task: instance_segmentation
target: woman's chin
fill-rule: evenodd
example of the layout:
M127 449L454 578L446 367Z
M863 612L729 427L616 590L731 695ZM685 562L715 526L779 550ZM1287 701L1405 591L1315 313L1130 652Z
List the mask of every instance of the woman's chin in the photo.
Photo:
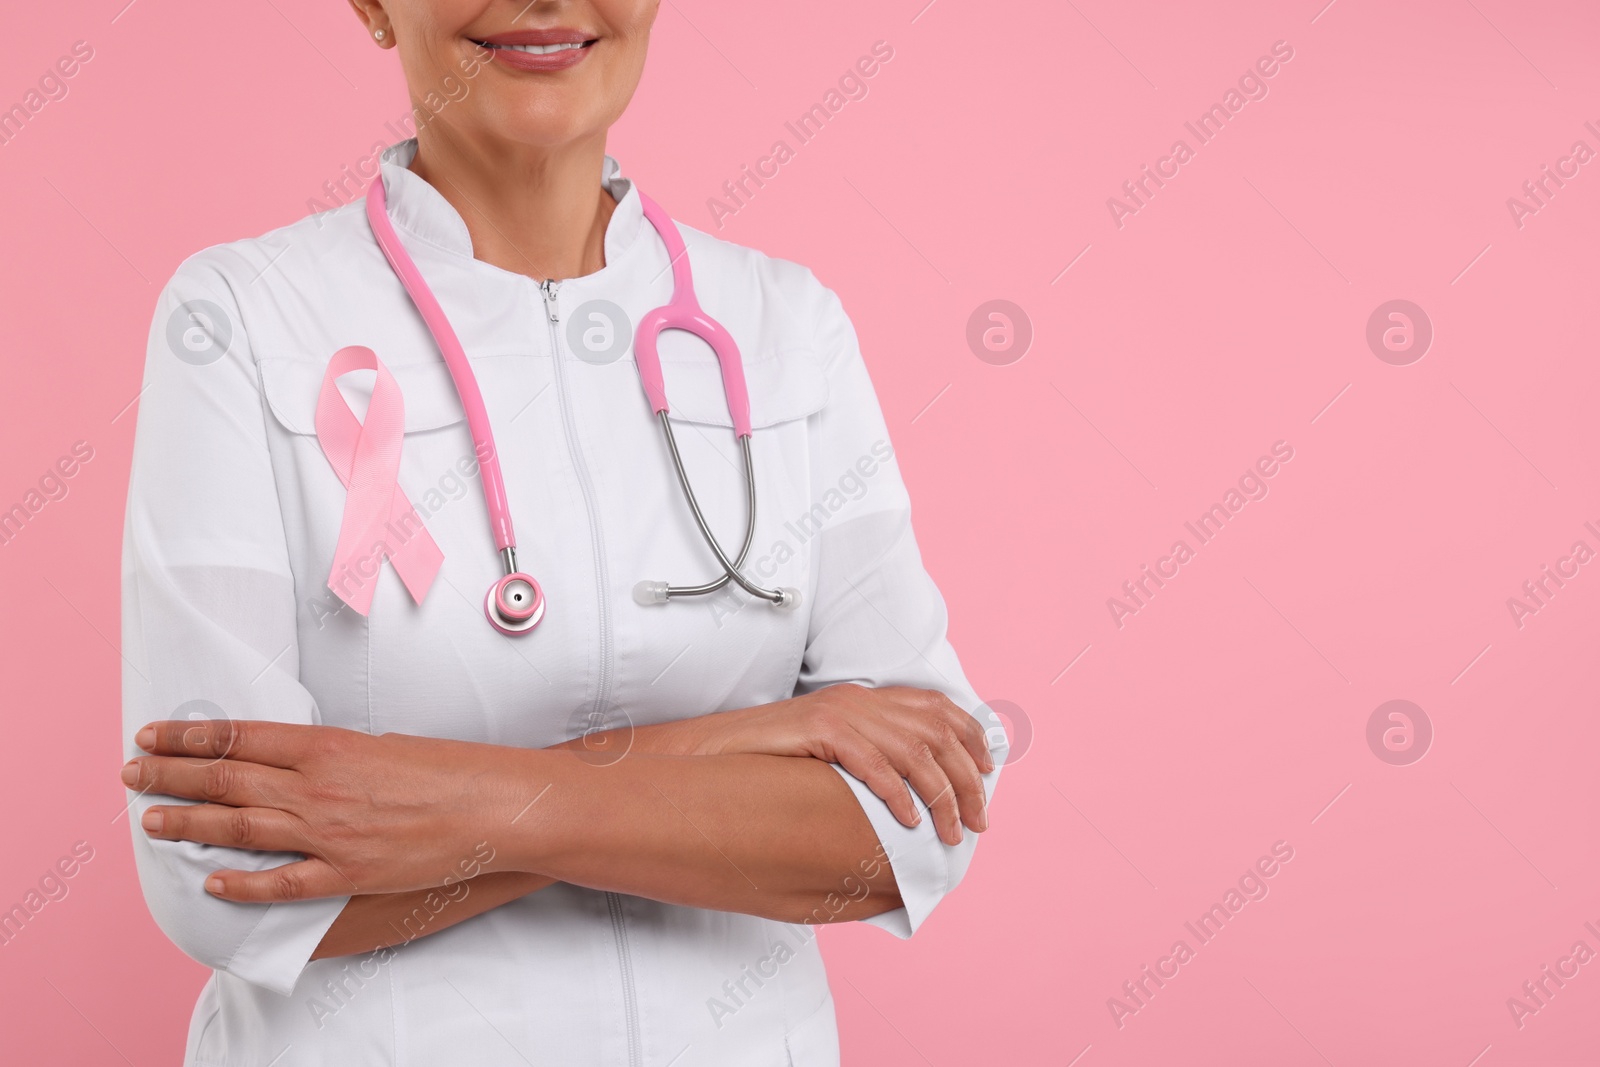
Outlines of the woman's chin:
M506 142L540 148L555 148L582 140L593 134L604 135L607 124L602 122L589 123L578 120L571 109L563 108L545 100L530 102L523 108L508 107L505 113L492 119L485 127Z

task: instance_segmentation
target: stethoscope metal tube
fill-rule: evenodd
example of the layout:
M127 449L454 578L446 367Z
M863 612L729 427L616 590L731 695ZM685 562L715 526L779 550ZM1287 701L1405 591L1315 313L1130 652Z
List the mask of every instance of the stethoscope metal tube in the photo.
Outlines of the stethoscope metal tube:
M634 589L634 600L643 605L663 604L675 597L681 598L708 594L722 588L731 580L752 595L772 603L780 609L791 610L800 604L799 590L791 588L768 589L754 584L744 577L742 568L752 542L756 519L757 502L753 463L749 435L739 435L746 483L746 532L736 561L730 561L705 519L684 466L666 410L657 414L678 479L702 537L725 571L719 579L697 586L672 586L664 582L641 581Z

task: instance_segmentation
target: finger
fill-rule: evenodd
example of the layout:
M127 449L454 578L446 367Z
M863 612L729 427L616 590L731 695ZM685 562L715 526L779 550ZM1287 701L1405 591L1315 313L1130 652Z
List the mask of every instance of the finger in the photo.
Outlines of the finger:
M942 692L903 687L891 687L861 693L868 698L888 698L892 707L854 722L859 731L890 758L899 773L907 779L933 815L938 834L949 845L959 844L963 837L961 826L964 821L975 829L983 822L981 804L970 813L963 813L950 778L929 740L954 750L961 760L972 763L961 747L962 737L938 716L954 706ZM952 760L952 764L959 772L960 762ZM885 721L885 711L894 722Z
M209 894L227 900L252 903L271 903L341 896L355 892L348 880L333 867L320 859L312 858L258 871L218 870L207 877L204 887Z
M140 791L241 807L279 807L297 779L293 772L230 759L210 760L157 756L146 756L129 761L123 768L122 780L128 788Z
M845 730L831 739L832 757L842 768L867 785L871 791L886 803L897 820L908 827L914 827L921 822L921 815L905 781L890 759L877 747L855 730Z
M910 701L918 711L910 717L911 729L929 745L954 790L960 821L975 833L987 829L986 800L981 774L993 769L993 761L987 751L987 739L975 719L964 712L944 694L936 690L914 690Z
M887 752L895 762L898 770L922 799L932 816L940 837L947 845L959 844L963 837L954 789L928 743L915 735L899 734L898 741Z
M988 737L983 726L976 717L967 713L940 690L912 690L908 699L922 714L924 721L942 723L954 731L960 743L970 754L982 774L994 770L993 757L989 750Z
M179 840L262 851L307 851L308 844L302 824L296 819L274 808L233 807L217 804L195 805L158 805L147 809L141 819L141 825L149 837L160 840Z
M981 774L988 774L995 769L994 758L990 748L989 736L984 726L978 719L946 699L946 719L957 732L964 747L971 756Z
M969 750L964 746L962 737L949 725L938 723L925 736L953 789L962 823L975 832L982 832L987 829L986 796L981 775Z
M167 720L148 724L135 735L136 745L155 755L238 760L284 768L295 767L328 740L329 735L339 732L336 728L265 721L202 720Z

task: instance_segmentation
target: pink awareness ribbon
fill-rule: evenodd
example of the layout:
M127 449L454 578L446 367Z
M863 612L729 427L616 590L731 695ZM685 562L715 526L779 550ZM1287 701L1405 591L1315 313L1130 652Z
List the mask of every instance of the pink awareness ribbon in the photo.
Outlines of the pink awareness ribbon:
M338 597L365 617L369 613L383 559L388 557L415 602L422 603L443 561L443 554L397 482L404 427L404 401L397 382L371 349L353 345L339 350L330 360L323 379L315 413L315 431L320 447L348 492L328 585ZM374 369L376 379L364 421L358 420L337 387L337 379L350 371Z

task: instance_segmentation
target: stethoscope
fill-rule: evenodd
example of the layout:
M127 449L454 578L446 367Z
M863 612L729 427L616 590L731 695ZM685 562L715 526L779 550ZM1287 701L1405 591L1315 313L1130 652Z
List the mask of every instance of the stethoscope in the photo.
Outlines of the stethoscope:
M644 314L637 329L634 346L636 364L647 399L662 428L680 486L704 540L724 571L718 579L693 586L675 586L663 581L641 581L633 588L633 599L641 605L664 604L675 598L708 595L733 582L750 594L785 610L799 606L800 592L793 588L766 589L748 580L741 571L753 539L756 516L756 491L750 443L751 429L749 402L740 353L729 331L699 308L685 246L676 225L657 204L640 192L643 213L666 246L674 279L671 302ZM516 541L492 430L476 377L450 322L397 235L387 214L385 186L381 175L372 182L366 198L366 214L378 245L415 305L441 353L464 409L480 470L491 527L504 573L485 594L484 611L492 626L505 635L530 632L544 616L547 601L537 580L517 568ZM731 561L704 518L682 461L670 421L658 348L659 333L670 328L686 331L710 345L718 359L732 426L741 447L746 488L746 530L738 555Z

